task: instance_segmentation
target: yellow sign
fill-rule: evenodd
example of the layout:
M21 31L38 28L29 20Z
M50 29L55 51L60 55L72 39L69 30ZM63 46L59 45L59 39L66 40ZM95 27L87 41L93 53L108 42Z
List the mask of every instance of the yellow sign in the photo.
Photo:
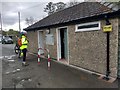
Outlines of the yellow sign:
M112 30L112 25L107 25L103 27L103 32L111 32Z

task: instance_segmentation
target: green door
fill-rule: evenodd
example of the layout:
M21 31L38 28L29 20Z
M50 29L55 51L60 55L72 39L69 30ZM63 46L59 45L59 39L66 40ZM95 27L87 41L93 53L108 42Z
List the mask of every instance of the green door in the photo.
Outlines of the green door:
M64 33L64 50L65 54L64 52L65 55L65 59L68 59L68 46L67 33L67 28L65 28Z

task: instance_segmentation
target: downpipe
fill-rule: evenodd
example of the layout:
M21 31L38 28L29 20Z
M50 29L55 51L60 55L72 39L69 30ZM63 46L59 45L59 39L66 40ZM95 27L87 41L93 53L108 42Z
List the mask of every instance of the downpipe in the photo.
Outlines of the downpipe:
M106 32L107 46L106 50L107 48L106 52L107 50L107 54L106 67L106 76L102 78L108 81L110 79L109 76L111 72L110 71L110 57L109 59L110 55L109 56L110 50L109 52L110 49L110 32ZM105 15L106 25L111 25L111 23L110 23L107 15Z

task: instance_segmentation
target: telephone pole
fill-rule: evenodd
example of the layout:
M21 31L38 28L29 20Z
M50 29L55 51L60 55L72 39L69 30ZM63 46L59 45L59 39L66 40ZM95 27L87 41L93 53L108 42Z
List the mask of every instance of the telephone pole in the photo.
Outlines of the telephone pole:
M0 12L0 19L1 31L2 33L2 16Z
M21 24L20 17L20 12L18 12L19 24L19 32L21 32L21 25L20 22Z

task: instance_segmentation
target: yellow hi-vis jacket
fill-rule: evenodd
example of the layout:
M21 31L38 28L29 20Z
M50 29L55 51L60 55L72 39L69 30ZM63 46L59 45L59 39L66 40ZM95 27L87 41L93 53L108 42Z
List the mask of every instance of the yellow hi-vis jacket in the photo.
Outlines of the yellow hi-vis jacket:
M28 41L24 35L23 35L21 39L22 44L20 48L22 50L28 47L27 43L28 45Z

